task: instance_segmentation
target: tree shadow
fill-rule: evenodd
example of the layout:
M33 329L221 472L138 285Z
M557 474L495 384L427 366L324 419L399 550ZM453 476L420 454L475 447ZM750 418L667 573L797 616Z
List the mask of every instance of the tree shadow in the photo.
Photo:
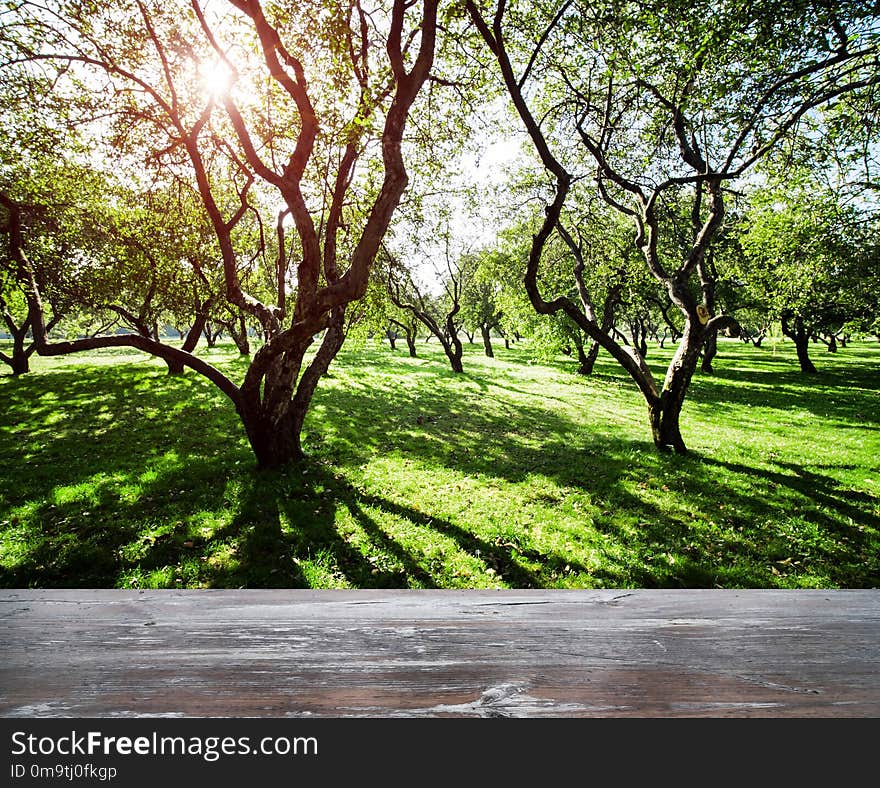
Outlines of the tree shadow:
M310 420L313 458L299 467L273 472L253 471L253 459L231 405L196 375L170 379L158 368L127 376L112 368L60 369L40 378L4 382L0 462L26 471L0 480L0 519L7 519L0 587L107 587L142 582L167 586L429 588L440 586L438 568L388 525L394 520L441 536L513 587L548 587L565 570L592 586L691 587L769 587L781 584L771 562L788 558L793 547L781 524L783 502L810 509L803 517L830 538L811 548L824 566L833 566L844 544L848 555L837 576L853 585L878 585L876 501L865 494L842 489L833 477L778 461L770 472L711 457L657 455L649 441L587 430L547 398L514 403L499 392L525 393L505 377L456 376L434 363L411 368L412 379L370 387L347 367L318 390ZM424 512L394 494L356 488L354 468L389 453L417 461L428 479L432 469L450 469L467 478L486 478L513 485L547 478L547 512L563 505L566 488L590 496L590 507L565 538L571 543L588 539L601 560L588 566L565 546L539 548L513 525L501 524L502 537L436 505ZM724 484L724 474L734 474L783 491L762 499ZM359 542L342 522L346 517L357 527ZM14 510L21 523L7 522Z
M602 568L589 573L593 580L615 585L623 576L647 587L673 585L706 587L721 584L742 587L769 587L787 583L773 563L803 557L801 572L820 571L847 585L870 586L878 584L878 560L871 558L877 543L877 519L869 510L876 502L864 493L842 490L834 479L780 463L777 473L690 453L686 458L657 454L649 442L584 432L553 405L520 407L511 415L492 403L505 401L459 385L453 409L440 385L424 385L402 397L392 392L364 391L356 386L333 392L332 401L325 402L327 421L362 410L368 400L373 410L372 425L363 423L364 444L345 458L351 462L366 461L369 451L396 452L418 460L423 467L443 466L469 477L494 477L515 485L535 474L548 477L558 486L578 488L624 511L638 523L636 528L625 527L613 518L592 517L584 528L601 531L610 539L606 555L625 552L625 572ZM630 493L636 474L647 470L657 478L668 476L678 483L665 495L676 497L677 507L658 508L648 498ZM787 507L798 513L805 529L818 528L820 535L786 533ZM720 531L713 544L701 544L707 529ZM754 496L755 486L771 484L766 496ZM492 380L492 388L505 389L505 382ZM725 475L736 480L725 485Z
M875 392L880 392L880 383L875 364L868 363L857 356L849 356L845 359L838 358L814 375L805 375L789 362L768 355L769 351L755 349L759 357L749 364L740 357L718 360L713 375L698 374L694 377L689 398L702 404L726 408L746 404L783 411L805 411L817 418L837 420L842 427L855 421L863 426L880 425L880 412L869 404Z
M863 528L880 530L880 517L870 510L879 506L877 500L866 494L855 490L841 488L840 482L832 477L815 472L795 463L771 460L772 464L784 471L769 471L715 458L705 457L701 463L761 480L764 484L787 488L814 505L813 521L832 531L866 546L868 542ZM754 509L766 512L774 509L767 503L756 501L752 505Z

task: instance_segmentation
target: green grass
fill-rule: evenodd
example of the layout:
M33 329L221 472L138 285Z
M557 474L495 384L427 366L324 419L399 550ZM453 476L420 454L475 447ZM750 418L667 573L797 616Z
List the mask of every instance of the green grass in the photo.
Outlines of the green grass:
M258 472L233 408L211 385L193 373L169 379L161 362L123 350L34 361L31 375L0 378L0 587L152 587L477 588L704 587L797 588L876 587L880 576L880 345L858 343L834 355L813 351L821 374L806 379L798 371L790 343L757 349L724 341L714 377L696 376L682 418L689 456L658 455L650 441L645 408L634 387L604 358L591 379L576 376L568 359L535 365L522 345L485 359L476 345L466 347L464 377L451 374L436 344L419 343L419 359L381 348L345 348L318 389L306 429L307 463L281 472ZM242 363L228 347L199 353L240 377ZM652 348L648 359L660 377L670 352Z

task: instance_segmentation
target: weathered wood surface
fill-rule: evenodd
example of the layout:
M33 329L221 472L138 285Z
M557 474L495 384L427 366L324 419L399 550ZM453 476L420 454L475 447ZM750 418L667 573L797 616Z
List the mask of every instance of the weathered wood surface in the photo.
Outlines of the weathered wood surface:
M0 717L192 716L205 717L494 717L625 717L629 716L880 717L880 591L671 590L525 591L206 591L0 590Z

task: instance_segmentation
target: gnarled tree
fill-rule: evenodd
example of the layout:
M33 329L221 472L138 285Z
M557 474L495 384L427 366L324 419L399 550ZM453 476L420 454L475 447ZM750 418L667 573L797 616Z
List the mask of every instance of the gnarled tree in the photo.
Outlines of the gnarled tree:
M276 466L302 457L301 429L317 384L343 343L345 307L363 296L374 259L407 184L402 145L408 115L433 65L437 26L437 0L304 2L292 10L254 0L233 0L223 9L194 0L188 3L130 0L110 5L62 3L48 13L23 2L4 29L5 69L35 68L47 63L63 63L75 74L94 73L116 119L116 144L134 141L194 183L217 239L227 301L259 323L266 341L254 355L240 385L200 358L150 337L131 335L51 343L46 336L38 285L30 276L28 292L33 330L40 354L51 355L125 344L196 370L215 384L233 401L260 466ZM295 236L288 254L281 247L274 304L245 291L240 268L254 250L244 251L241 229L247 215L277 216L280 204L289 215ZM25 276L30 268L22 245L15 248L16 262ZM352 211L353 194L367 202L365 210ZM315 338L322 337L318 351L307 356Z
M448 273L443 279L444 292L440 294L426 293L415 280L411 271L385 249L383 253L387 267L386 284L391 302L397 308L412 315L428 329L429 333L438 339L454 373L463 373L463 347L459 336L461 326L457 319L461 310L461 272L449 264Z
M489 8L478 0L467 0L468 13L495 60L505 87L554 186L542 224L534 237L524 282L534 309L543 314L566 313L625 368L646 399L654 442L658 448L686 452L679 416L702 349L710 335L733 324L731 316L711 313L704 295L713 285L706 255L724 217L726 187L741 178L813 111L847 94L878 83L878 17L868 6L853 2L763 2L747 4L709 1L627 3L563 1L537 5L500 0ZM657 384L639 352L615 342L581 306L566 295L547 297L540 287L541 256L573 188L583 188L588 175L606 203L632 220L636 245L648 270L660 283L684 321L683 333L662 385ZM691 191L691 240L685 256L673 261L661 252L669 246L659 207L668 192Z

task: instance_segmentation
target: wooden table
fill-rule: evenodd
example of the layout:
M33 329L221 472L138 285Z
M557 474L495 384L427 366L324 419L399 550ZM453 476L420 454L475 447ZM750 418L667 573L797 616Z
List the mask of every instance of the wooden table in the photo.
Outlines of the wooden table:
M366 591L241 590L189 591L56 590L0 590L0 717L156 716L221 717L880 717L880 590L804 590Z

